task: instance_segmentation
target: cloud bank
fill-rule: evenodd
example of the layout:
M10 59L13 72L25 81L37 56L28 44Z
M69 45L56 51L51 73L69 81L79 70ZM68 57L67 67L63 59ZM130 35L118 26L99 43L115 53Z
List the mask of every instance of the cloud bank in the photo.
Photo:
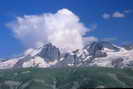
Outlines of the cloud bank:
M76 49L82 49L84 45L85 40L83 39L87 39L87 41L91 41L98 40L94 37L84 37L85 34L91 30L84 26L84 25L81 21L80 23L80 18L75 14L69 10L67 9L62 9L60 10L59 10L55 13L46 13L39 15L26 15L22 17L17 17L15 21L8 23L8 27L10 27L14 33L16 38L20 39L25 45L31 47L35 47L43 43L44 44L51 42L52 44L61 49L64 51L72 51Z

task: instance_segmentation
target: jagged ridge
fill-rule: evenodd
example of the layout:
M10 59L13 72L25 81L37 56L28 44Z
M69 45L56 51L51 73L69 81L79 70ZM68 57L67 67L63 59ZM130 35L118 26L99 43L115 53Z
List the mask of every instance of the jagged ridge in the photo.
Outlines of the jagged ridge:
M0 69L15 68L35 67L39 67L46 68L50 67L52 68L73 66L78 67L98 66L108 67L112 67L123 68L128 67L132 68L133 66L133 50L128 50L122 47L118 47L118 46L111 44L113 43L102 41L97 41L99 42L94 42L90 44L85 46L83 49L79 50L78 49L72 52L61 53L59 49L60 48L58 48L50 43L43 46L43 47L36 49L34 49L30 52L21 57L16 58L7 60L8 61L1 61L0 64Z

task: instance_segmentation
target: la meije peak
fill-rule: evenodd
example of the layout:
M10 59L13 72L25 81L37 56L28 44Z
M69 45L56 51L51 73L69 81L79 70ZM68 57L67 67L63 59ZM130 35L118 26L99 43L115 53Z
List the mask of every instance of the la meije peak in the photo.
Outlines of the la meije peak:
M103 67L122 68L133 68L133 49L128 49L130 48L129 46L127 50L127 46L120 46L122 47L113 44L109 42L103 41L98 41L85 45L86 46L82 49L78 49L71 52L61 52L59 48L50 43L46 44L39 48L33 49L29 49L23 56L0 61L0 69L20 68L34 67L45 68L51 68L70 67L89 67L96 66Z

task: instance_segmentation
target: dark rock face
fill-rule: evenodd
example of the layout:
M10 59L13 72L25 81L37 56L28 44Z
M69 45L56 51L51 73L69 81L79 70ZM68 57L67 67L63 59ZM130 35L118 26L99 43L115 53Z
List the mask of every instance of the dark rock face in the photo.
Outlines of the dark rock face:
M122 65L122 63L124 59L122 58L117 58L119 59L114 59L116 60L112 61L112 65L116 68L120 68Z
M65 54L64 58L64 62L68 64L78 64L78 57L76 55L72 55L68 53L66 54Z
M40 56L46 60L44 61L48 61L46 62L50 61L54 61L56 58L57 60L60 59L60 54L61 56L59 49L54 46L50 43L48 44L46 44L43 48L41 52L39 53L39 57Z
M96 57L102 57L106 56L106 53L101 52L101 51L103 48L103 44L102 44L98 42L94 42L90 45L89 49L87 49L90 54L89 55L95 58Z
M58 67L68 67L69 65L69 64L73 66L75 66L80 63L79 60L80 58L76 56L78 55L74 54L66 53L65 55L64 53L63 60L59 61L56 65L52 66L53 67L57 68Z
M98 50L98 51L95 52L95 57L106 57L108 55L104 52L102 52Z
M88 55L95 57L93 58L98 57L105 57L108 55L100 50L104 50L102 49L105 48L105 47L111 49L115 51L119 51L119 48L116 47L111 44L111 43L103 41L98 41L100 42L93 42L87 50L90 54Z
M133 44L126 44L128 45L123 45L123 47L127 50L132 50L133 48Z
M126 65L130 68L131 67L132 69L133 65L133 61L130 61L129 64Z
M112 43L104 41L99 42L104 46L102 47L105 47L111 49L117 52L121 50L120 49L114 46Z

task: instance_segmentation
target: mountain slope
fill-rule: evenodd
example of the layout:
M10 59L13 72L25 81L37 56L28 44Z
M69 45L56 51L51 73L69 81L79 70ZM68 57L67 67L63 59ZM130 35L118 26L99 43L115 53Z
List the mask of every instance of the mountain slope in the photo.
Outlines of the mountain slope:
M65 68L56 68L52 69L48 68L44 69L45 68L29 68L23 69L5 70L0 70L0 89L80 89L97 88L133 88L133 79L132 74L133 76L133 70L129 69L119 69L94 67L87 67L81 68L83 67L78 68L72 67L69 67Z

